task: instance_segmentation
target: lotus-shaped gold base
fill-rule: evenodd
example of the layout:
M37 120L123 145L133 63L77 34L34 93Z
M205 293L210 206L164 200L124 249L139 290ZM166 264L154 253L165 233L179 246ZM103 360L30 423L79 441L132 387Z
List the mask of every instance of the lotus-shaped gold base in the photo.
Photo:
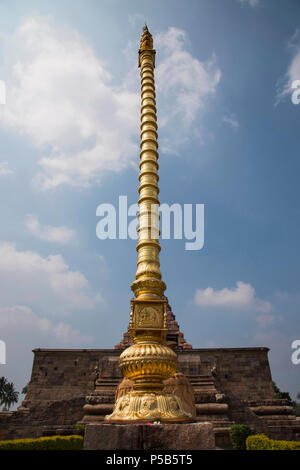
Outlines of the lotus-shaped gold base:
M163 381L168 378L174 375L177 370L177 357L174 351L165 345L154 341L150 342L146 341L135 344L124 350L120 357L120 368L124 376L128 379L134 381L133 390L122 396L116 401L113 413L105 418L106 420L123 421L153 421L157 420L162 421L178 421L191 419L192 415L184 411L180 398L172 393L163 392Z
M150 421L185 421L192 418L191 414L185 412L182 407L181 400L175 395L169 393L157 392L152 392L148 393L136 391L132 391L123 396L121 396L114 406L114 412L110 415L106 416L105 420L120 421L133 421L137 420L146 422Z

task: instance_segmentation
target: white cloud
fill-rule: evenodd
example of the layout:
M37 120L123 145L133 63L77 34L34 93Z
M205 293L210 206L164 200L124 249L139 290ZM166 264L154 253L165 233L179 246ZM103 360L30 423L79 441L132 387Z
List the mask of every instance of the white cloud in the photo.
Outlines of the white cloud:
M125 47L125 54L130 61L130 69L119 86L113 85L107 65L98 58L90 44L76 31L53 25L47 17L33 16L24 20L7 43L10 47L7 54L12 60L7 83L7 105L0 110L0 123L14 129L28 138L39 150L39 170L33 179L37 187L44 189L54 188L63 184L84 187L101 180L107 171L119 172L128 167L137 165L140 97L136 61L137 50L135 44L134 61ZM194 123L203 115L210 97L215 95L221 74L214 55L202 62L188 51L188 38L184 31L173 27L155 37L155 46L159 52L156 71L158 102L159 106L160 144L163 151L176 153L183 144L190 140L191 135L198 137L201 133L201 122ZM131 17L132 23L141 17Z
M260 2L260 0L237 0L242 4L246 4L252 7L256 7Z
M0 176L5 176L11 174L15 173L8 167L8 162L0 162Z
M31 308L23 305L16 305L8 307L0 307L0 336L6 345L6 365L1 365L1 375L5 376L14 383L17 390L20 392L29 380L33 361L32 349L37 348L63 348L67 347L71 348L90 347L94 339L89 335L83 333L65 322L54 322L42 316L37 315ZM19 404L25 396L20 396Z
M293 58L290 65L288 69L287 76L288 80L285 87L285 93L287 93L291 90L291 86L294 81L299 80L300 80L300 47L299 49Z
M26 305L43 315L53 314L54 315L67 315L72 312L81 311L88 311L94 309L102 300L101 296L92 289L84 275L78 271L72 271L65 262L61 255L50 255L44 258L35 252L29 251L18 251L13 244L6 242L0 242L0 301L2 306L11 305Z
M241 309L252 309L261 312L267 312L271 310L271 304L267 301L259 300L255 295L255 289L249 284L239 281L236 284L236 288L230 289L226 288L219 290L214 290L213 288L209 287L205 289L197 289L194 299L195 304L201 307L229 308L234 310Z
M162 141L162 149L166 152L172 152L176 153L176 148L185 142L190 135L193 123L205 109L209 98L215 95L218 84L221 78L221 72L216 63L216 58L213 54L210 59L202 62L196 58L187 50L188 46L188 38L185 31L171 26L166 33L162 33L155 36L155 44L160 54L164 58L157 64L156 74L158 94L162 110L159 121L160 127L166 135ZM172 140L168 133L168 127L172 134ZM171 140L175 143L175 148L171 144ZM176 139L176 134L181 136ZM179 134L175 131L180 129Z
M111 84L112 78L103 62L98 58L90 45L77 32L52 25L48 18L40 17L30 17L23 21L11 40L10 56L14 58L10 79L7 82L7 105L1 110L0 117L1 123L16 129L30 139L35 146L42 149L44 156L39 161L41 171L36 180L43 188L51 188L64 183L85 187L102 176L105 170L119 171L131 165L137 154L138 118L139 93L133 93L123 85L116 87Z
M224 116L222 120L226 123L230 125L233 129L235 129L239 128L240 124L239 124L238 120L231 116Z
M10 330L15 336L26 338L26 335L34 335L38 341L42 341L37 338L42 337L44 342L45 338L50 339L56 343L54 344L85 344L90 342L94 339L90 336L81 334L80 331L73 328L68 324L61 322L56 324L46 318L41 318L35 314L31 309L25 306L19 305L20 306L4 307L0 307L0 327L2 336L7 337Z
M256 317L256 320L259 326L264 329L269 327L273 325L275 320L275 317L272 315L267 314L263 314Z
M284 77L279 80L277 86L277 94L276 105L283 98L287 95L292 95L294 89L292 86L293 82L300 80L300 44L299 40L300 30L296 30L288 45L290 50L293 51L293 57L291 61L287 71Z
M30 233L36 237L42 240L55 243L66 244L73 241L75 238L75 231L67 227L63 226L59 227L55 227L47 225L41 225L37 218L33 216L28 216L26 222L26 226Z

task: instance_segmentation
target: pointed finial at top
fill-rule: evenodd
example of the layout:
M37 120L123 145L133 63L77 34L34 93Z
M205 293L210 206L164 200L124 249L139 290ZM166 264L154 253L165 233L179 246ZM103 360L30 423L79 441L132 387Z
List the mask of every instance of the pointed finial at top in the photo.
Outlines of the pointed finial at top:
M153 39L151 34L148 29L146 22L143 28L143 32L142 34L141 41L140 50L153 50Z

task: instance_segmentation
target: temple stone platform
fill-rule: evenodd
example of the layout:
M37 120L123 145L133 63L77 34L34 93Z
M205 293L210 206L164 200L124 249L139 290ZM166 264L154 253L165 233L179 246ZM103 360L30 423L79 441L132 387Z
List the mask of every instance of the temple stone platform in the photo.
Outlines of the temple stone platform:
M193 390L196 410L195 420L201 423L209 422L213 426L217 448L230 448L229 428L233 424L249 424L254 432L265 433L269 438L288 440L300 440L300 419L292 415L292 408L286 400L275 399L268 357L268 348L263 347L249 348L219 348L199 349L193 348L186 340L169 305L167 311L167 344L174 349L178 356L179 371L186 376ZM12 439L69 433L77 422L86 425L103 423L104 417L112 412L118 387L122 380L119 364L120 353L130 344L130 336L127 330L123 336L122 341L113 349L78 349L74 350L50 349L35 349L32 373L26 396L18 411L6 413L0 411L0 439Z
M86 426L84 441L84 449L87 450L215 450L215 438L212 424L207 422L200 423L195 421L194 423L168 423L148 425L146 424L112 424L108 423L90 424Z

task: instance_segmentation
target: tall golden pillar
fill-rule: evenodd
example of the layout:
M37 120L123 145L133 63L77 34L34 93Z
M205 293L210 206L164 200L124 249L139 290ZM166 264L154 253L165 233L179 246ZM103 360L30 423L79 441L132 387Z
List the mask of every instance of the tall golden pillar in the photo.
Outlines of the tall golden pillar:
M141 70L141 141L139 187L139 222L137 251L138 255L136 279L131 285L135 298L131 300L130 332L133 345L124 350L120 357L120 368L124 376L134 382L133 390L120 397L115 404L113 413L105 418L108 420L133 421L177 421L190 419L191 415L184 411L180 398L173 394L163 392L163 381L174 375L178 368L176 353L165 345L165 341L167 329L166 320L166 313L167 301L163 295L166 288L161 276L159 258L160 247L159 242L158 162L157 124L154 75L155 59L155 52L152 37L146 25L143 31L139 53L139 66Z

